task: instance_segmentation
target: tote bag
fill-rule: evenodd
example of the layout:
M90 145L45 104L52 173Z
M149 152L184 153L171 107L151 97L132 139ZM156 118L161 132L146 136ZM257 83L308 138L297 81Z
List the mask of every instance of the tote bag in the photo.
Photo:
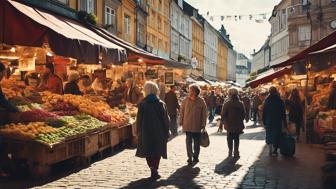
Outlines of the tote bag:
M208 147L210 144L209 136L206 130L204 130L201 132L201 136L200 145L203 147Z

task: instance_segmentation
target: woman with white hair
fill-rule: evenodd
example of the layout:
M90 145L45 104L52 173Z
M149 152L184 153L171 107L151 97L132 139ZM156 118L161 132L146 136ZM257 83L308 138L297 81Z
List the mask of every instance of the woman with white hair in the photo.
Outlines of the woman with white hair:
M229 151L228 157L232 157L232 151L234 154L235 159L240 157L239 152L239 135L243 133L243 129L245 128L244 123L245 113L245 109L243 104L240 100L238 96L239 94L237 89L233 88L230 88L228 94L229 92L229 97L228 101L225 102L223 106L221 116L224 123L224 127L227 132L227 140Z
M166 104L158 98L159 89L157 85L153 82L147 81L144 86L145 97L140 103L138 107L137 120L137 128L138 144L136 154L137 157L146 158L149 167L151 171L151 178L155 180L159 179L161 177L158 173L159 164L161 157L165 159L167 158L167 144L169 133L169 118L166 107Z
M65 86L64 89L64 93L67 94L82 95L82 93L79 88L78 84L79 80L80 76L79 78L79 73L76 71L71 71L69 74L68 78L68 82Z

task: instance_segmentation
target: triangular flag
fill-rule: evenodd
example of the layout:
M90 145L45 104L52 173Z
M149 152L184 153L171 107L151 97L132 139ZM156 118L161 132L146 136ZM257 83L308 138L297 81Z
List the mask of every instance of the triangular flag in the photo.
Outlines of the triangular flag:
M207 11L207 16L209 16L209 11Z
M221 21L222 21L226 18L224 16L221 16Z
M251 15L249 15L249 19L252 20L253 16Z

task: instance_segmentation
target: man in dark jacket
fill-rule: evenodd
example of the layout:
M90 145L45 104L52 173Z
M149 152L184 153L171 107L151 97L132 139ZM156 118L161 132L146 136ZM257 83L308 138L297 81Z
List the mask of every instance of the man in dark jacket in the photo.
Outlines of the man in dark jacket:
M176 88L173 84L170 88L170 90L165 96L165 102L167 106L167 110L170 118L170 130L172 137L177 136L177 110L179 110L180 106L178 101L177 96L175 92Z
M224 127L227 132L227 140L228 144L229 152L228 156L231 157L232 156L233 146L233 141L234 143L234 156L235 158L239 158L239 135L243 133L243 129L245 128L244 124L245 110L243 103L239 100L238 94L238 90L233 88L229 90L229 97L228 101L225 102L223 106L221 116L224 123Z
M245 94L242 99L243 105L244 103L245 111L245 121L248 122L250 118L250 114L251 104L249 96L246 94Z
M216 97L214 91L210 91L212 92L207 96L206 101L208 109L209 115L209 123L212 123L213 120L215 115L216 101Z
M285 104L280 97L279 93L275 87L271 87L269 91L269 95L266 99L264 104L263 113L263 124L265 125L266 131L266 142L269 146L269 154L272 155L277 155L282 133L282 127L283 127L287 128L287 124L285 108ZM274 150L272 151L273 146Z
M255 126L256 124L257 123L259 118L258 113L259 110L258 109L261 104L262 104L262 102L260 98L259 94L256 94L253 99L252 104L252 113L254 124Z

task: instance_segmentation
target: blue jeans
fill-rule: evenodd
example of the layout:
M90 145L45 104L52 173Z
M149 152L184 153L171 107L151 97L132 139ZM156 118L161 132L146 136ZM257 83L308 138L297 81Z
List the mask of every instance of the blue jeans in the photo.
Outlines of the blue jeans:
M212 108L208 107L209 117L209 119L208 117L210 124L213 120L215 115L215 109L217 108Z

